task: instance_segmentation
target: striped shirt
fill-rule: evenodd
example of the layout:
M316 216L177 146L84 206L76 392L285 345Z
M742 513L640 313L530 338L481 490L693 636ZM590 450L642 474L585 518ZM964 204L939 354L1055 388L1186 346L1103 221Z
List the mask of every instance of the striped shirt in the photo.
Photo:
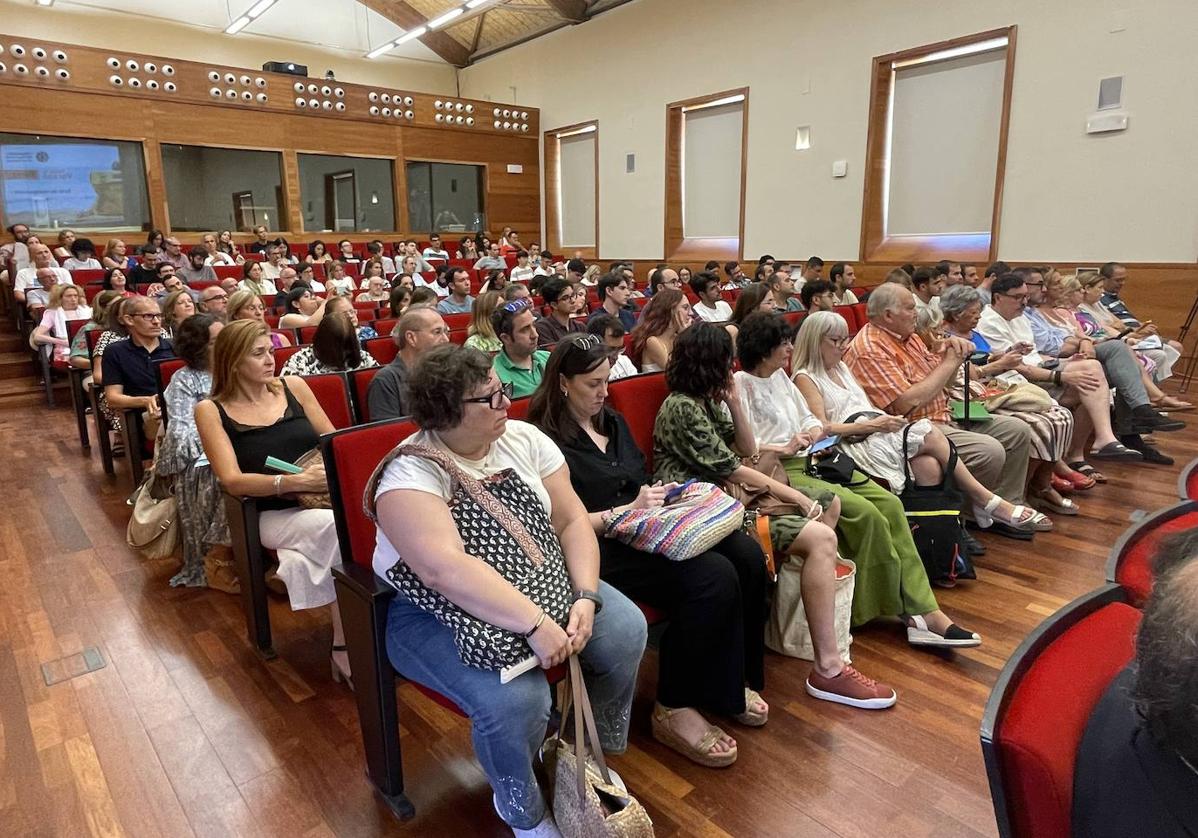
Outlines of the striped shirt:
M903 339L872 323L868 323L858 332L845 353L844 361L863 388L873 404L885 410L915 384L927 378L939 366L940 358L929 351L917 335L913 334ZM906 416L911 422L924 418L940 423L948 423L951 418L946 394L942 391L932 399L911 410Z

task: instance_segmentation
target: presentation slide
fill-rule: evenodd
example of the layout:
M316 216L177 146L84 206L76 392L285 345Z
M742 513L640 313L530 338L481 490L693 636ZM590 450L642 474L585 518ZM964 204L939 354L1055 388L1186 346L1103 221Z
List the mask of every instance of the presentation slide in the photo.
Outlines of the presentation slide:
M3 185L3 199L7 223L24 223L37 228L93 227L118 226L124 225L120 155L117 145L60 143L56 144L0 144L0 181Z

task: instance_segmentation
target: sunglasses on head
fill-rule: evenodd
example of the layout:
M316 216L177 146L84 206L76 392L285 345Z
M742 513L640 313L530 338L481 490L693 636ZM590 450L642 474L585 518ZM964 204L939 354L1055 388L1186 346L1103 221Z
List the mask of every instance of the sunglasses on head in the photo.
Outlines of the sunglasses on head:
M512 313L518 312L530 306L532 301L527 298L520 298L506 303L503 307L504 311Z

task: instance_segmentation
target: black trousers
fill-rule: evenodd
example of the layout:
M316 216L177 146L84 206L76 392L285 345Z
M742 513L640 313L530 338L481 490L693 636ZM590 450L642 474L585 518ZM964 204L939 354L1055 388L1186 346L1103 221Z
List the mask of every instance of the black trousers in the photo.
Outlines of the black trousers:
M669 621L659 648L658 702L669 708L696 707L721 715L735 715L745 711L744 686L760 691L764 685L764 629L767 612L765 563L759 544L743 532L733 533L707 552L685 561L672 561L660 555L641 552L612 539L600 537L601 578L631 598L667 612Z

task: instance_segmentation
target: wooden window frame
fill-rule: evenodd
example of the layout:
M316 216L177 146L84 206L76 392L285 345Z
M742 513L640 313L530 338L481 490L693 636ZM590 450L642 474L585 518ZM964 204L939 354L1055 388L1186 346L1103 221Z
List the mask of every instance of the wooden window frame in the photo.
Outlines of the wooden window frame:
M749 87L742 87L671 103L666 106L665 218L664 233L664 259L669 260L741 260L744 239L749 115ZM736 96L743 96L739 225L737 236L713 238L685 237L683 223L682 188L683 176L683 110Z
M590 120L545 131L543 135L544 149L544 180L546 249L555 254L561 254L564 248L561 220L560 171L560 139L562 135L572 135L584 133L593 133L595 140L595 155L594 178L595 194L594 247L573 248L585 259L599 259L600 218L599 213L600 186L599 177L599 124L597 120Z
M1003 196L1016 46L1017 26L1012 25L876 57L872 69L860 248L861 260L865 263L897 263L933 261L947 259L971 262L994 261L997 257ZM894 79L893 63L917 58L1002 37L1007 37L1005 77L1001 112L991 228L989 234L961 234L888 236L885 229L886 180L890 171L886 148Z
M403 180L403 211L406 217L408 211L407 170L408 165L414 163L443 164L469 166L482 168L483 186L481 194L483 214L487 216L487 228L491 227L489 200L491 187L490 180L490 164L473 160L449 159L420 156L420 157L402 157ZM430 236L435 232L441 236L443 247L445 247L447 236L456 240L468 234L476 235L481 233L468 230L461 233L433 229L428 231L420 230L408 231L408 235L417 235ZM435 224L435 214L432 220Z

